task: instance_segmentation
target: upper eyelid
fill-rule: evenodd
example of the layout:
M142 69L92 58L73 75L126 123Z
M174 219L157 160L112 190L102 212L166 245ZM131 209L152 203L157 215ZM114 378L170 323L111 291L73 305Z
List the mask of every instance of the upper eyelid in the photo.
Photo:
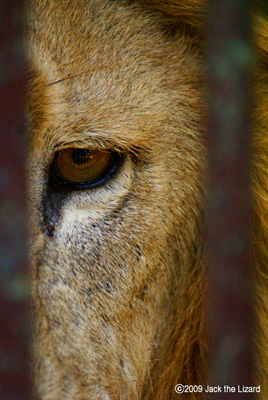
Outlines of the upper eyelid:
M102 142L92 139L94 140L87 141L85 140L77 141L62 143L60 143L54 146L54 149L53 149L55 153L62 150L69 148L73 148L82 149L86 148L91 149L104 150L109 150L121 152L126 152L121 149L119 150L116 145L110 142Z
M83 149L95 149L101 151L112 151L118 153L122 155L132 154L136 155L138 153L137 149L130 149L117 146L114 142L110 141L102 141L102 142L95 140L86 141L80 140L82 141L67 142L69 143L60 144L56 145L53 149L53 153L54 155L60 151L70 148Z
M134 146L126 146L118 145L114 140L110 139L106 139L95 137L86 137L85 139L70 141L62 143L58 143L54 146L53 151L53 155L52 159L54 159L55 154L60 151L68 148L95 149L101 151L101 150L106 151L111 151L116 152L124 156L128 155L132 158L138 160L143 163L149 163L150 153L149 149L145 148L141 148Z
M88 130L77 130L75 129L66 131L54 126L47 126L42 133L46 143L46 163L50 164L57 152L69 148L83 148L117 152L118 153L125 156L129 155L131 158L138 159L144 163L150 162L151 147L149 143L136 143L132 140L128 140L128 138L117 137L115 133L105 131L99 132Z

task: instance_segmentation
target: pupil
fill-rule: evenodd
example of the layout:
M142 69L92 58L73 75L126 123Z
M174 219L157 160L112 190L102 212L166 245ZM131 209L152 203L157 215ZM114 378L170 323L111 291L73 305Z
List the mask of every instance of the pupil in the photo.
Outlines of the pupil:
M75 149L72 154L72 159L74 163L79 165L83 164L87 162L90 156L91 152L90 150L86 149Z

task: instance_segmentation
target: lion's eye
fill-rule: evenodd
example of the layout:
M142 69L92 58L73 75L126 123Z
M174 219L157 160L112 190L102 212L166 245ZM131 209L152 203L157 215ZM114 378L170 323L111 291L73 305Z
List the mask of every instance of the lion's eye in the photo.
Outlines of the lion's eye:
M51 185L57 186L68 185L74 188L82 188L96 186L101 184L106 180L110 178L115 171L118 163L118 154L111 151L102 151L95 149L89 149L70 148L63 150L56 153L51 167L50 178Z

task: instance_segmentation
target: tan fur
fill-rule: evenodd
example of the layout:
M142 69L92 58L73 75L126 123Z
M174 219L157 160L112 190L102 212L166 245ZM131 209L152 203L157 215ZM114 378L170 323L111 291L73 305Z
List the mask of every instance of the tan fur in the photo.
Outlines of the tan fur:
M255 110L254 115L255 121L252 148L254 157L253 182L253 189L255 205L254 224L255 276L256 280L255 289L255 301L256 323L255 328L257 377L256 380L261 383L261 390L260 399L266 399L268 395L268 347L267 343L268 333L268 231L268 170L267 165L268 143L267 127L268 125L268 80L267 70L268 64L268 22L262 16L257 16L254 21L256 48L256 55L258 62L256 66L255 79Z
M206 118L205 63L200 47L203 27L204 5L199 0L178 1L32 0L28 2L28 38L31 67L29 114L30 132L29 171L30 181L33 295L35 335L33 354L36 398L44 400L76 399L105 400L164 400L177 398L174 389L176 383L205 385L206 334L204 329L203 234L204 199L206 182ZM256 93L257 98L254 177L256 201L256 253L260 261L256 275L258 322L257 328L258 376L262 388L260 400L268 397L267 378L268 353L266 341L268 334L267 253L268 205L266 157L268 153L266 132L268 103L266 61L268 27L262 18L256 25L256 38L262 61L256 74ZM124 154L124 162L113 178L98 188L59 195L48 187L49 167L56 151L67 147L112 149ZM47 235L51 227L54 236ZM202 397L188 395L187 399Z

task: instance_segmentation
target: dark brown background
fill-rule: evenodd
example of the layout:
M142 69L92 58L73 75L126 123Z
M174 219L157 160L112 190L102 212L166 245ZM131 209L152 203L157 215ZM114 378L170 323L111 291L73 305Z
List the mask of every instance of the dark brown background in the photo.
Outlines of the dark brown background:
M28 302L29 290L27 254L26 223L25 165L26 142L23 117L25 100L25 62L22 36L23 18L22 7L24 3L20 0L1 0L0 5L0 396L1 400L25 400L30 398L29 391L29 367L27 346L29 335Z

